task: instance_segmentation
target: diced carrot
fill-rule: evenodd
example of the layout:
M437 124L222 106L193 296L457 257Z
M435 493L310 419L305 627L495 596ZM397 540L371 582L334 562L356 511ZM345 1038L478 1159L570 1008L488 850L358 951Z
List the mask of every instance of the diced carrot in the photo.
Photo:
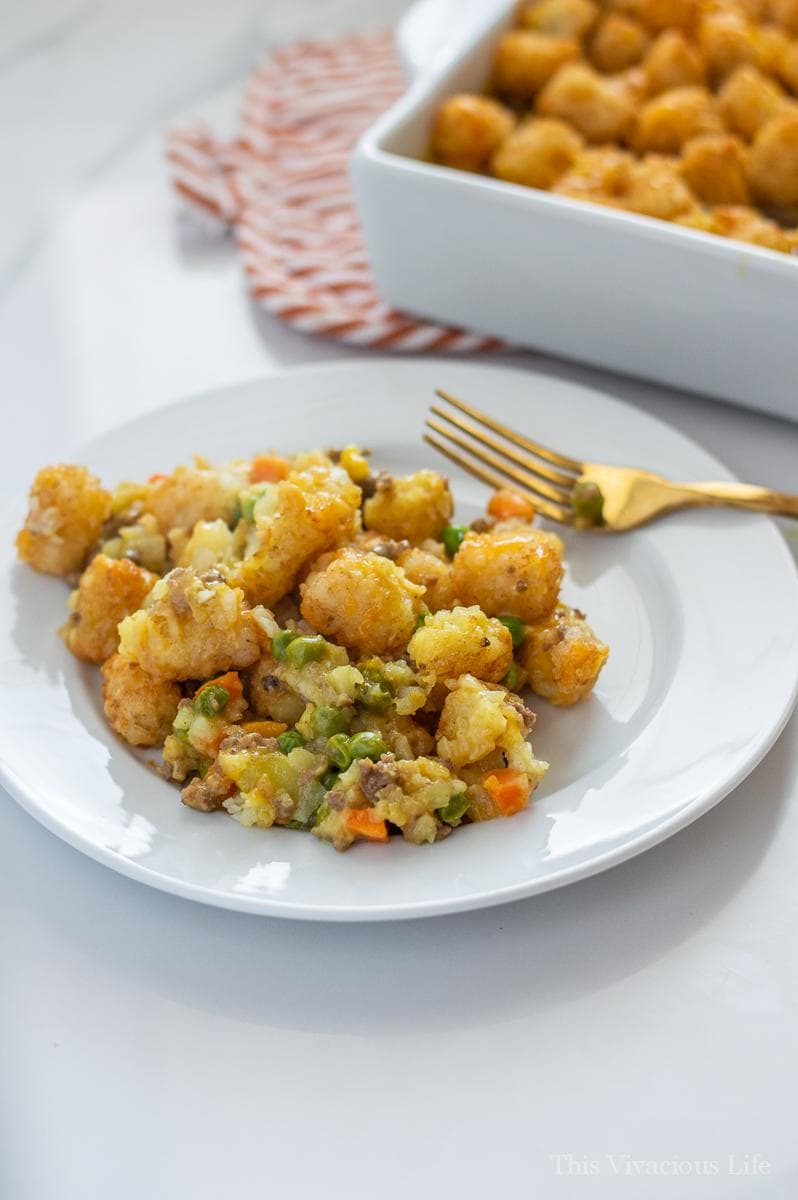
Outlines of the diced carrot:
M148 484L153 484L168 477L165 474L160 472L156 472L151 475L148 479Z
M250 472L250 482L254 483L263 482L277 482L286 478L289 471L289 462L281 456L270 454L263 454L255 457L252 461Z
M482 785L499 810L502 816L509 817L519 812L526 807L530 794L529 780L524 772L513 768L501 768L489 772L482 777Z
M241 727L245 732L252 733L256 733L267 738L277 737L281 733L285 732L288 727L285 723L269 720L255 720L241 723Z
M531 522L535 514L535 507L529 499L510 489L498 489L491 497L487 506L487 511L489 515L500 521L516 518Z
M230 671L226 673L206 682L199 688L195 694L196 697L206 688L212 685L216 685L225 689L229 694L230 700L240 700L243 695L243 687L238 673Z
M368 840L386 842L389 838L386 822L376 817L372 810L365 808L359 809L348 809L345 813L345 824L350 832Z

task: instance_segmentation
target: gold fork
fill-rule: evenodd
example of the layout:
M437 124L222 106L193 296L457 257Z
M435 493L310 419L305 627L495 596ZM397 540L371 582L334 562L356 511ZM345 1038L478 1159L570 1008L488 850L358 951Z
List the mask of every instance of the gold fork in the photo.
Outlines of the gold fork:
M777 515L798 517L798 497L750 484L721 482L699 483L675 483L646 470L580 461L539 444L443 390L435 392L450 408L432 403L425 441L471 474L495 488L509 487L530 494L536 509L549 519L581 528L620 531L632 529L670 511L686 507L725 505Z

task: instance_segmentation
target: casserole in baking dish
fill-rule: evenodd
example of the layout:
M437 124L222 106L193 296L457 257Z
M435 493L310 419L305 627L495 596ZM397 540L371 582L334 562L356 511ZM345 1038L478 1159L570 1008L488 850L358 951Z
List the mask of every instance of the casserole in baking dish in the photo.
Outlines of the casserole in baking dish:
M354 183L373 271L382 296L395 306L426 317L462 325L527 346L798 418L793 376L794 307L798 294L798 261L785 255L626 212L425 162L435 113L446 96L485 89L498 40L514 20L516 5L505 0L486 0L481 12L433 60L402 99L362 140L353 159Z

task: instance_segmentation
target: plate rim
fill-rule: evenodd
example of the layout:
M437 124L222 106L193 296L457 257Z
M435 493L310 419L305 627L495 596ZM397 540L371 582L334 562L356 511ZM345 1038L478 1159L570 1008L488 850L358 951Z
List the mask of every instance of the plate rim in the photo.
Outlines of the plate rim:
M37 796L35 785L26 784L6 762L0 748L0 782L19 806L48 831L80 853L123 876L167 894L231 911L296 920L345 923L420 919L499 906L560 888L609 870L662 843L704 815L742 783L765 758L782 733L798 701L798 671L777 719L753 744L747 758L736 769L664 820L620 845L561 868L547 876L465 895L358 907L342 904L319 905L222 891L167 875L91 840L51 814ZM376 371L388 367L421 372L438 362L461 367L476 366L490 371L532 376L554 387L600 397L623 410L629 410L678 438L716 467L728 480L737 478L722 461L675 425L600 388L549 375L537 369L491 361L469 362L435 354L406 360L383 354L366 359L349 357L328 362L284 366L270 373L193 392L100 430L90 439L69 448L69 454L91 456L110 438L122 437L127 429L149 421L166 410L176 410L206 398L262 386L265 393L271 383L283 378ZM773 546L790 572L798 598L798 566L774 520L763 515L762 526L768 530ZM13 527L18 506L11 503L3 527ZM11 553L7 566L15 561Z

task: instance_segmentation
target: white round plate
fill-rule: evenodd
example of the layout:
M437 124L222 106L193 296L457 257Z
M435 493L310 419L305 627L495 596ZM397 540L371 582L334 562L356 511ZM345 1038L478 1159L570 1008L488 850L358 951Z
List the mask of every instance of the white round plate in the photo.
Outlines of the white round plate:
M718 511L677 514L643 530L615 537L566 532L568 570L562 595L583 610L612 650L594 696L570 711L536 701L535 751L552 765L528 812L507 820L462 828L443 843L418 848L395 839L385 846L361 844L341 855L311 836L285 830L246 830L222 813L200 814L181 806L178 792L111 734L102 717L98 671L73 659L55 634L64 617L68 589L62 581L35 574L13 560L12 534L25 509L23 499L3 533L0 602L0 774L7 788L30 813L65 841L125 875L188 898L241 910L303 919L370 920L417 917L497 904L560 886L617 864L668 837L705 812L746 776L772 745L794 706L798 676L798 583L795 567L775 526L757 515ZM385 360L302 369L186 400L121 426L74 455L111 483L168 469L198 452L218 461L272 447L289 451L356 440L372 448L375 463L401 472L443 463L419 439L434 386L447 388L545 443L594 460L647 465L675 478L730 478L722 466L675 430L603 394L527 372L439 359L414 362ZM486 490L461 472L450 471L460 516L469 519L485 504Z

